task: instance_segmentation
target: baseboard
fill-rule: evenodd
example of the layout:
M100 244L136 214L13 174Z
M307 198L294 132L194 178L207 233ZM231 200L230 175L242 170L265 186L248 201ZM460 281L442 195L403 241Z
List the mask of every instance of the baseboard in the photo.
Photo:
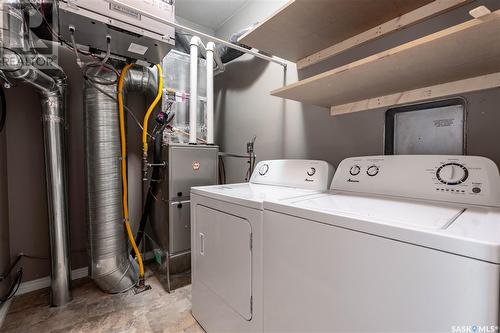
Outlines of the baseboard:
M24 294L41 289L50 287L50 276L49 276L21 283L18 291L15 295L20 295ZM85 267L77 269L71 271L71 280L75 280L89 276L88 275L88 267ZM149 260L154 258L154 251L149 251L144 254L144 260Z
M1 329L4 321L9 309L12 299L9 300L1 305L0 306L0 331Z
M15 295L20 295L24 294L41 289L50 287L50 276L41 278L21 283L18 291ZM84 267L78 269L72 270L71 275L71 279L76 280L88 276L88 267Z

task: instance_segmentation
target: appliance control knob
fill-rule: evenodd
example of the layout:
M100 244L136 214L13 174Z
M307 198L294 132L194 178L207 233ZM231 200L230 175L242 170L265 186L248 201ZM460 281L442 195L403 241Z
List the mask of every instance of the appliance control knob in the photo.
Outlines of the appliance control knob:
M437 179L442 183L446 185L458 185L462 183L468 179L469 173L468 169L464 166L458 163L448 163L444 164L437 169L436 174Z
M269 165L267 164L263 164L259 169L259 171L258 171L261 176L265 175L268 171L269 169Z
M361 170L360 166L359 165L355 165L351 167L350 171L349 171L352 176L355 176L359 174Z
M316 172L316 169L313 167L311 167L307 172L307 173L309 176L313 176Z
M370 176L376 176L378 174L379 170L379 168L377 166L373 165L371 166L367 169L367 174Z

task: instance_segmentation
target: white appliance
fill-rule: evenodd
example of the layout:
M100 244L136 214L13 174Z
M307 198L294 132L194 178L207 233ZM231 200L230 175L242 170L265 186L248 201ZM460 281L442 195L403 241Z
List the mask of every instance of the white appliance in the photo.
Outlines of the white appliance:
M383 156L352 158L344 160L337 169L329 193L309 197L264 203L263 280L264 332L498 332L499 320L500 276L500 180L497 167L490 159L468 156Z
M191 192L192 298L192 314L208 333L217 332L262 332L262 241L263 201L268 199L279 200L317 194L328 189L334 170L330 164L322 161L298 160L275 160L260 162L253 173L249 183L200 187L192 187Z

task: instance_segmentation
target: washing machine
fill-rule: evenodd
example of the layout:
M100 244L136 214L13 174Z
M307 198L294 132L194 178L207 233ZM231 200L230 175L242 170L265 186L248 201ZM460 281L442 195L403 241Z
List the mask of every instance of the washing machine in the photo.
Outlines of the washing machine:
M470 156L375 156L346 159L338 166L329 193L303 198L294 198L278 202L271 200L264 202L263 247L263 332L498 332L499 321L500 273L500 182L497 166L490 159Z
M299 160L271 160L258 163L248 183L199 187L192 187L191 193L192 295L192 312L195 318L208 333L232 332L262 332L262 249L263 201L267 199L280 200L318 194L328 189L335 169L325 161Z

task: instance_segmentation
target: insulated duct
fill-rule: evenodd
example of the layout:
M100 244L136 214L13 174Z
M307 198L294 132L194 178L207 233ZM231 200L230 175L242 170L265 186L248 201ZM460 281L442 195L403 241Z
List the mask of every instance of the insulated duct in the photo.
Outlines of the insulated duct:
M27 0L3 0L0 4L0 52L2 60L0 70L2 77L6 84L10 87L10 81L23 82L35 87L41 96L42 116L44 139L45 165L47 182L47 197L50 238L51 262L51 305L60 306L65 304L71 300L70 288L69 229L68 221L66 151L65 137L66 97L66 77L61 68L54 64L50 65L48 61L42 55L37 55L35 50L29 48L31 44L28 39L29 33L28 29L29 25L27 13L33 10ZM50 72L50 76L32 65L35 58L44 59L45 71Z
M88 242L90 261L90 275L101 290L110 293L118 293L126 291L135 285L138 280L138 270L136 262L128 253L123 221L122 200L119 121L116 100L105 95L116 96L117 92L116 84L100 84L95 82L112 82L117 80L116 73L109 71L101 71L98 67L88 69L87 75L95 79L91 82L86 81L84 96L85 110L84 119L86 174L86 196L87 204ZM149 96L154 96L157 91L156 77L152 71L144 67L134 66L129 69L125 80L124 95L128 92L133 91L145 92Z

